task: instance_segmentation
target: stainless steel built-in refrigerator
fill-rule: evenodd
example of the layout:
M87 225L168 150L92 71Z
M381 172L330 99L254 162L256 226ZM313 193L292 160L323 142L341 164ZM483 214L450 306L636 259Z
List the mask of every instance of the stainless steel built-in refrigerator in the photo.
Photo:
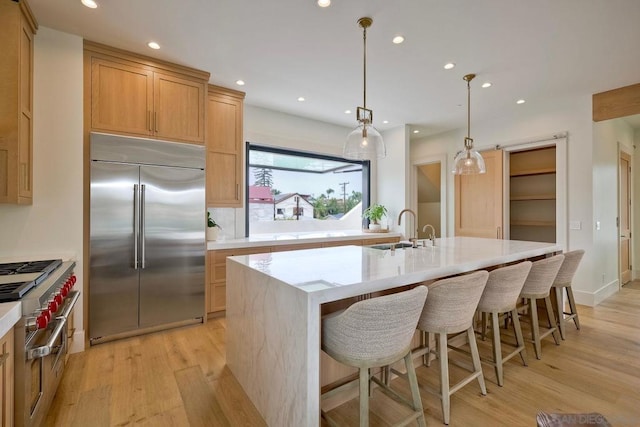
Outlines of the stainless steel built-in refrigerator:
M204 313L205 267L205 177L204 170L205 154L202 146L92 133L91 142L89 319L90 341L94 343L188 323L202 322Z

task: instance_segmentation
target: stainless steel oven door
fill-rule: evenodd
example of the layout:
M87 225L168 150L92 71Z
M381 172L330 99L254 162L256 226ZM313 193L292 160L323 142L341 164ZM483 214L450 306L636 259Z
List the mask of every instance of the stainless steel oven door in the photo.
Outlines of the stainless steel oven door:
M23 419L25 426L36 426L42 423L51 404L64 370L65 356L67 352L68 340L66 332L68 316L76 302L80 292L71 292L62 307L54 314L54 318L45 329L39 330L32 334L25 344L25 389L24 402L22 406L24 413L15 415L17 421Z

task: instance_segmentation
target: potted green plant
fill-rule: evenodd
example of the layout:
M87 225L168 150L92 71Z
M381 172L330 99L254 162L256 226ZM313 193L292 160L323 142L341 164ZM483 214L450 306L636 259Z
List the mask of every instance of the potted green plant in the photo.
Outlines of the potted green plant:
M385 206L380 204L372 204L363 212L362 216L370 221L369 228L371 230L380 230L381 228L380 220L387 214L387 210Z
M220 225L216 223L216 222L211 216L210 212L207 211L207 240L216 240L218 236L218 232L222 229Z

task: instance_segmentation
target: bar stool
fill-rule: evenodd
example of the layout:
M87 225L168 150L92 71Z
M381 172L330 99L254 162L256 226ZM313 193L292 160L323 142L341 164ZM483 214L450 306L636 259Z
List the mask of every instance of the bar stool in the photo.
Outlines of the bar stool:
M483 315L482 330L483 337L485 329L485 321L487 314L491 314L493 360L480 359L484 362L494 366L496 374L498 385L503 386L503 364L519 353L524 365L527 366L525 345L516 308L519 296L532 266L532 262L525 261L518 264L500 268L491 271L477 309ZM516 348L506 356L502 356L499 316L504 313L510 313L513 320L513 326L516 339Z
M528 299L529 305L529 312L531 323L532 339L537 359L541 359L541 340L550 334L552 335L556 345L559 345L558 337L554 313L550 299L550 289L564 259L564 255L556 255L554 256L533 262L531 269L520 294L520 298ZM549 328L541 334L538 320L537 303L538 298L545 301Z
M570 252L564 253L564 260L556 277L552 286L555 290L556 304L556 312L561 339L565 340L565 321L573 319L577 329L580 330L580 325L572 288L572 280L575 273L584 254L585 250L575 250ZM563 292L563 287L566 291L570 312L564 312ZM568 315L565 319L564 315Z
M359 368L360 427L369 426L369 393L370 381L376 382L384 393L411 408L414 412L400 425L405 425L416 419L421 427L426 427L411 351L411 342L429 290L424 286L419 286L411 290L365 300L357 302L335 315L328 315L322 322L322 349L335 360L347 365ZM408 401L378 379L370 375L370 368L387 366L404 358L412 395L412 401ZM324 412L323 415L332 426L336 424Z
M435 282L429 286L429 294L417 326L419 330L429 334L438 334L438 355L440 363L440 391L423 386L426 391L438 395L441 400L444 423L449 425L450 413L450 396L465 385L477 378L482 394L486 396L486 389L473 326L473 318L489 275L488 271L478 271L473 273L441 280ZM467 331L473 366L473 372L451 388L449 382L448 351L448 342L447 335L458 333ZM413 353L417 355L428 355L432 352L427 341L426 345Z

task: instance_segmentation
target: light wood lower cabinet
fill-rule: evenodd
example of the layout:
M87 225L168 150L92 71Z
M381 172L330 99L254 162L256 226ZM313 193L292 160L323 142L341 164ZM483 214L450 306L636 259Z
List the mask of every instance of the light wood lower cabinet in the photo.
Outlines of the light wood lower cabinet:
M283 245L217 250L212 250L208 251L207 260L207 272L208 282L206 296L206 313L218 313L223 312L226 308L226 258L230 256L235 256L277 252L306 249L310 249L351 245L359 246L398 242L400 237L387 237L383 238L359 239L337 241Z
M252 254L267 253L271 251L271 247L253 247L251 248L242 248L219 250L208 251L208 257L207 262L209 282L207 291L206 306L207 313L223 312L226 308L226 258L232 256L248 255Z
M14 331L12 327L0 340L0 391L1 395L0 418L0 427L6 427L13 426L14 416L14 363Z

